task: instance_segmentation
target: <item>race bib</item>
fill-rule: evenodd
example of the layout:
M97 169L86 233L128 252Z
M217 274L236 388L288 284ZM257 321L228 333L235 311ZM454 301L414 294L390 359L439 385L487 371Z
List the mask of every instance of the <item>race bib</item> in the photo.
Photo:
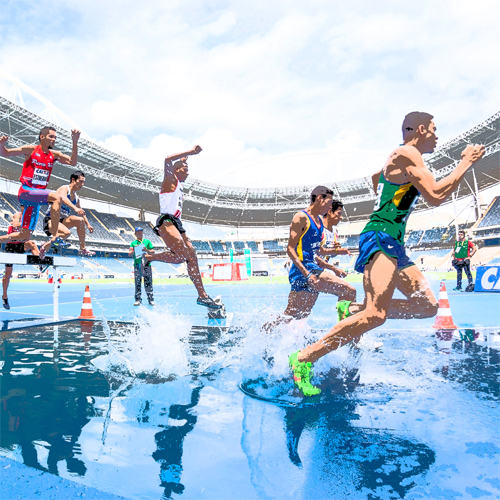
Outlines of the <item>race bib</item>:
M46 186L48 182L49 172L48 170L37 168L35 168L34 171L32 180L32 184L35 185L41 185Z

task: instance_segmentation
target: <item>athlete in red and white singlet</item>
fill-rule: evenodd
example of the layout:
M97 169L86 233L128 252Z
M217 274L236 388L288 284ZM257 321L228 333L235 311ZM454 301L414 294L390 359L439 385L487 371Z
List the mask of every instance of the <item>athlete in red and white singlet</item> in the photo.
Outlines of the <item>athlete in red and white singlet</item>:
M21 227L18 238L23 241L29 240L36 226L41 206L51 204L51 228L52 236L51 240L41 247L40 255L42 259L46 252L57 238L61 206L62 202L68 206L68 201L55 192L46 189L51 175L54 162L59 161L64 164L75 166L77 164L78 150L77 143L81 133L77 130L72 130L72 139L73 145L71 157L53 149L57 135L55 130L50 127L44 127L39 134L40 145L27 145L16 148L8 148L4 146L8 140L8 136L0 136L0 156L8 157L25 155L25 160L20 177L21 185L18 195L19 202L25 206L22 216ZM0 243L13 240L14 235L8 234L0 237ZM84 211L80 209L79 215L83 215Z
M33 240L25 241L12 240L5 244L4 251L6 253L22 254L30 250L33 255L38 255L39 253L37 246ZM5 270L2 282L3 293L2 298L3 307L6 309L11 309L8 301L8 289L13 270L13 264L5 264ZM18 237L20 229L23 206L21 206L21 211L15 213L12 217L11 223L8 228L7 233L10 235Z
M164 166L164 177L159 197L161 214L156 223L154 230L163 240L169 250L158 254L145 255L144 260L147 264L152 261L161 261L171 263L179 263L186 262L188 273L198 293L197 304L213 309L221 309L224 304L216 302L208 296L204 288L199 269L196 251L188 237L180 219L182 213L183 195L183 188L182 184L188 177L187 157L201 152L201 146L195 146L192 150L167 157Z

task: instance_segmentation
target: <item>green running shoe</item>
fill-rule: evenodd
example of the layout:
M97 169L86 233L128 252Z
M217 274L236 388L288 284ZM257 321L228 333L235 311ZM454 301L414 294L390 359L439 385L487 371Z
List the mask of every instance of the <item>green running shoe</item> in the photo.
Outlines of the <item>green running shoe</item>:
M340 300L342 301L338 301L336 307L337 307L338 317L338 321L340 321L350 316L349 307L352 302L353 301L344 300Z
M298 362L298 355L300 350L293 353L289 356L289 365L293 372L294 383L303 393L306 397L317 395L321 393L321 389L312 385L309 379L313 376L312 363L308 362Z

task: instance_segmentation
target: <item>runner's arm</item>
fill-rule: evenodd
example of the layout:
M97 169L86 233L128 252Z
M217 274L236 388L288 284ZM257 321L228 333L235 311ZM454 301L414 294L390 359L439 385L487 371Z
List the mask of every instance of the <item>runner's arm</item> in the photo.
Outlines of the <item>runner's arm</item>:
M373 188L375 193L377 193L377 190L381 173L383 169L380 170L372 175L372 182Z
M165 158L164 167L164 175L166 179L167 176L173 180L174 173L173 164L178 160L184 157L198 154L202 151L201 147L197 145L192 149L188 151L172 155Z
M83 214L79 214L84 220L85 223L91 234L92 232L93 234L94 230L93 226L91 226L83 209L81 209L80 201L79 198L76 204L75 204L77 208L83 212Z
M348 274L343 271L335 266L332 265L327 262L318 256L316 256L316 262L321 268L329 270L333 272L338 276L340 277L344 277Z
M54 158L64 164L73 166L77 166L78 156L78 142L81 132L74 128L71 132L71 136L73 144L71 156L66 155L60 152L56 151L53 152Z
M295 249L299 242L300 238L304 233L307 227L307 217L304 213L300 212L294 216L290 228L290 235L288 244L287 249L287 254L292 262L300 271L304 276L308 276L309 272L304 266L299 258Z
M32 153L36 146L32 145L26 145L16 148L6 148L5 145L8 140L8 136L0 136L0 156L4 157L25 155L28 156Z
M411 146L403 146L397 150L397 156L394 160L395 164L399 164L406 173L409 180L419 191L427 202L432 206L440 206L452 192L456 190L461 180L467 171L472 165L483 157L485 151L484 146L476 145L468 145L462 153L462 159L454 170L449 175L438 181L435 180L431 172L425 165L419 151L415 148Z
M60 195L62 203L64 204L74 211L80 216L84 216L85 212L80 208L76 205L71 202L67 195L66 186L63 185L55 191Z

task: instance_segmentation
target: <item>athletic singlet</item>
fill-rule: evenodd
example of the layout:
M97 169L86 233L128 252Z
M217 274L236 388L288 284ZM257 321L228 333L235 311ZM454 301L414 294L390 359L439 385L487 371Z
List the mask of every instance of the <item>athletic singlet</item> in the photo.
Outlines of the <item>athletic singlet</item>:
M63 203L61 203L61 205L60 218L63 219L69 216L71 212L71 210L68 206ZM67 191L66 196L69 200L71 202L76 206L78 202L79 198L76 192L72 193L75 195L75 199L71 200L70 190L70 186L68 184L67 187ZM51 210L50 208L48 212L47 212L46 216L50 216Z
M339 243L339 237L337 228L334 227L332 231L324 227L323 232L322 246L329 249L335 247L335 244ZM323 259L328 262L332 256L331 255L322 256Z
M303 232L295 249L299 258L303 263L308 262L315 262L315 256L321 244L323 236L323 231L324 227L320 217L320 227L318 227L306 210L302 210L308 217L306 230Z
M381 172L377 189L377 197L375 207L369 221L363 230L361 234L372 231L380 231L385 233L392 237L400 244L404 246L404 237L407 219L418 201L420 193L411 183L401 184L395 184L386 180L382 172Z
M53 154L49 151L48 153L44 153L41 146L37 145L28 159L24 162L20 179L21 184L32 188L44 189L47 187L55 160Z
M168 193L161 193L161 191L159 195L160 207L160 213L172 215L178 218L181 217L183 201L183 186L181 182L177 181L176 189L172 192Z

